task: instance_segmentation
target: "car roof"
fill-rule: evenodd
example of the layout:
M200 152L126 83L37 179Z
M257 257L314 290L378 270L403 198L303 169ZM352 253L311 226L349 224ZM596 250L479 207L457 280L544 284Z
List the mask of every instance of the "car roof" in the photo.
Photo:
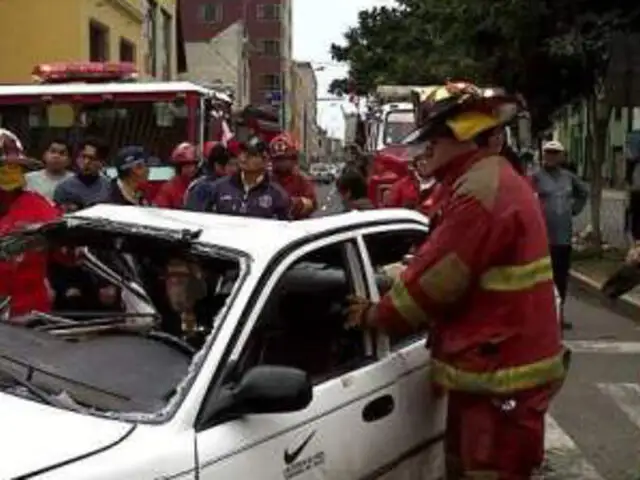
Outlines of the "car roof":
M365 211L358 211L290 222L255 218L147 207L125 206L102 204L69 215L73 218L104 219L134 225L139 225L174 230L203 230L199 240L204 243L242 251L254 258L270 257L289 245L313 237L341 229L354 229L387 223L417 222L426 226L429 220L420 213L406 209L381 209Z

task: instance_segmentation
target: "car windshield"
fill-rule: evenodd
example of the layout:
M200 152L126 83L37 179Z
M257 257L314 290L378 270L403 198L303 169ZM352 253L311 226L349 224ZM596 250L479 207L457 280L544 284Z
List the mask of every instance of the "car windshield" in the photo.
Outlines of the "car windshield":
M68 220L0 238L0 274L30 279L31 287L28 293L5 283L2 292L0 330L0 387L2 391L86 413L157 421L167 416L172 407L178 404L194 373L193 363L197 362L211 332L221 324L233 293L240 282L242 258L219 247L204 247L196 241L199 232L170 232L140 227L121 227L112 222L75 220L75 224Z
M384 126L384 143L387 145L396 144L400 143L403 139L415 129L415 119L413 111L409 110L400 110L389 112L386 116Z

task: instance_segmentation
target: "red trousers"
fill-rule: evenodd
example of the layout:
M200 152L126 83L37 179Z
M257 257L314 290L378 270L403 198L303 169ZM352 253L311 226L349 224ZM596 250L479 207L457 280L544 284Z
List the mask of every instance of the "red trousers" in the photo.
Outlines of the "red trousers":
M473 394L462 392L449 391L445 445L447 480L469 479L498 480L528 480L536 469L541 465L544 457L544 417L551 399L558 390L558 386L546 386L503 397Z

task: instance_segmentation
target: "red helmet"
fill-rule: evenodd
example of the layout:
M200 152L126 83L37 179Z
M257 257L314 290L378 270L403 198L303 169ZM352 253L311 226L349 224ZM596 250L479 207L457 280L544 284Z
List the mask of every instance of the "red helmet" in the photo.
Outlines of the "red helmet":
M272 159L297 158L299 152L292 138L288 134L284 133L273 138L269 145L269 154Z
M184 142L175 147L172 153L171 157L171 161L176 165L196 163L198 162L195 146L188 142Z

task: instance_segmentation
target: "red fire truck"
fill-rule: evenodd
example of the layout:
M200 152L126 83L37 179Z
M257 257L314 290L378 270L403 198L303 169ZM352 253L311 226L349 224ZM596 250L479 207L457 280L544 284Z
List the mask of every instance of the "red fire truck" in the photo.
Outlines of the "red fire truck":
M225 95L189 82L138 82L136 68L133 64L84 62L80 63L57 63L38 65L34 70L34 84L0 86L0 127L10 129L20 136L31 157L40 158L47 139L52 137L65 138L74 146L83 136L98 135L110 144L112 156L123 145L143 145L153 157L150 175L150 187L153 191L162 183L173 176L174 171L168 162L172 149L180 142L189 141L201 147L204 141L213 138L214 124L225 115L213 115L212 111L229 111L232 101ZM114 168L108 168L107 173L114 176Z

